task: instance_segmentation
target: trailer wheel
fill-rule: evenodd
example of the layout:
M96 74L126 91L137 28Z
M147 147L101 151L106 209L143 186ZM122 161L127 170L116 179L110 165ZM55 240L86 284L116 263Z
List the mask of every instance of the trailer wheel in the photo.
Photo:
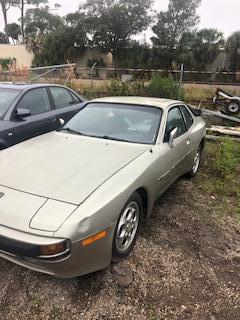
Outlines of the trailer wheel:
M226 105L226 110L227 114L232 115L237 115L240 111L240 102L238 101L231 101L228 105L227 107Z

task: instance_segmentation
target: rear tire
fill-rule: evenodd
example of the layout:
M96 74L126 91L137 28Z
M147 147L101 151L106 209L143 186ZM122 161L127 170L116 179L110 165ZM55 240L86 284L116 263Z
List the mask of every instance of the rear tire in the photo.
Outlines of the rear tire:
M202 150L201 145L198 149L196 154L195 155L193 163L191 170L192 171L189 171L186 175L187 177L192 178L196 176L200 167L201 162L201 158Z
M113 258L124 258L128 256L133 249L136 241L139 230L139 226L143 216L143 203L141 198L138 193L134 193L129 199L123 209L120 215L117 223L113 240L112 250L112 254Z

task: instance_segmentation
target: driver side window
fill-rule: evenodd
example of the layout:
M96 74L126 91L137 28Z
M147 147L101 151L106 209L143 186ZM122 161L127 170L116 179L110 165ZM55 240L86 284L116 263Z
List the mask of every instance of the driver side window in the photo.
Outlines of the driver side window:
M38 89L33 89L26 93L20 101L17 106L17 108L25 108L30 110L31 114L31 115L35 115L47 112L51 110L51 108L46 88L36 88Z
M187 131L186 128L182 114L179 108L180 107L174 107L169 111L165 131L164 142L168 142L169 140L170 135L171 131L175 128L177 128L177 133L176 138L181 136L182 135Z

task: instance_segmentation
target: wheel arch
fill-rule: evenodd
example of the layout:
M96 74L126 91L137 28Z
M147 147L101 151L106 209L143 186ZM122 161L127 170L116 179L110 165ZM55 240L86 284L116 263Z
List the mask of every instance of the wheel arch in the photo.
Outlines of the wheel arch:
M205 137L203 137L200 143L200 148L202 152L205 146L206 141Z
M147 218L149 211L149 196L147 191L146 188L142 187L138 188L135 192L136 193L138 193L141 198L143 203L144 217L145 218Z

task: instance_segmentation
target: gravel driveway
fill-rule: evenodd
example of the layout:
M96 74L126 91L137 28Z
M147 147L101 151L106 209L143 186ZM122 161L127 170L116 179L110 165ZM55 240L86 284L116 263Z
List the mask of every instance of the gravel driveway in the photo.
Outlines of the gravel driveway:
M132 319L151 320L160 319L235 320L240 319L240 229L231 214L231 204L226 204L225 200L219 199L220 203L213 197L203 192L199 187L196 181L188 181L181 179L161 198L155 206L153 216L143 226L136 248L130 257L126 261L116 262L103 271L76 279L64 280L30 271L6 261L0 259L0 320L53 319Z

